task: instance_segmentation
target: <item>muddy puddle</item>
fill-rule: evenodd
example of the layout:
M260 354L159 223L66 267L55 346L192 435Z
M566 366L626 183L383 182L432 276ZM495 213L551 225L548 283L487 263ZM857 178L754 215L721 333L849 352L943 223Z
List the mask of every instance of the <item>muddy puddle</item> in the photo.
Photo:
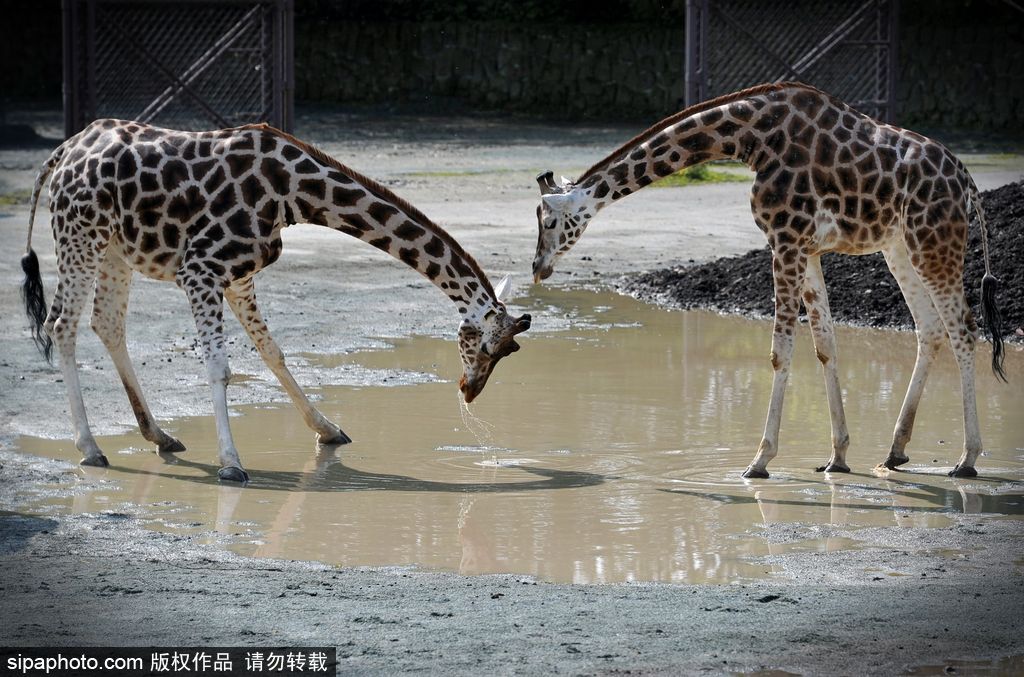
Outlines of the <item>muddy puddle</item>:
M851 475L824 476L811 469L828 458L830 433L823 383L807 331L801 331L783 419L781 453L771 465L772 479L748 481L740 477L759 441L770 391L770 323L701 312L666 312L611 294L545 290L523 305L538 320L518 353L500 365L482 397L466 413L457 398L458 357L454 342L424 337L393 341L393 350L333 356L303 356L327 367L348 364L437 375L437 381L390 387L333 387L316 391L321 409L356 441L332 452L316 452L313 436L290 405L234 407L234 437L253 482L245 488L217 484L213 416L169 421L164 427L190 448L184 455L161 457L136 433L98 438L113 466L105 471L75 470L96 491L45 495L29 507L35 512L125 513L145 518L157 529L225 542L242 555L318 560L345 566L411 566L470 574L506 572L561 582L667 581L720 583L772 578L778 565L762 561L766 555L873 547L857 530L877 526L945 527L963 512L1020 520L1024 510L1024 353L1012 347L1007 358L1008 385L998 384L986 370L979 378L979 404L987 452L979 461L980 478L954 481L945 475L959 456L962 438L958 375L948 350L933 370L918 417L908 471L877 478L869 470L885 456L916 352L910 333L840 328L841 375L851 436ZM19 446L28 453L78 461L72 442L24 437ZM836 529L797 529L799 537L780 540L769 535L779 525L840 527ZM979 353L979 365L988 365L987 344Z

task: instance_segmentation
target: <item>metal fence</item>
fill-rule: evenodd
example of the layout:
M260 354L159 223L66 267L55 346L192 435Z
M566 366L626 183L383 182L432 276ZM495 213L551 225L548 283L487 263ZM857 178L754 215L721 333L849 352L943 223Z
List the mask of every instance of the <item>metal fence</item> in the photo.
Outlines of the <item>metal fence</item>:
M65 133L69 137L100 116L130 119L166 127L193 130L219 128L264 121L290 132L293 119L293 0L64 0L64 87Z
M898 0L793 0L785 2L765 2L761 0L687 0L686 105L765 82L796 80L815 86L836 96L865 113L884 120L896 121L895 97L898 42Z

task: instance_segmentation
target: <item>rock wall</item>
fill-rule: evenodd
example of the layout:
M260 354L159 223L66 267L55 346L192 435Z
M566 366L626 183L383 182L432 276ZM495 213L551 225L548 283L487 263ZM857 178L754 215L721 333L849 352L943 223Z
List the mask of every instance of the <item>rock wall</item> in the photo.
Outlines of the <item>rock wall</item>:
M681 21L666 21L654 27L650 23L526 24L499 22L410 22L320 21L308 19L297 24L296 95L300 101L395 106L427 112L487 109L565 119L649 120L681 108L685 71L685 36ZM1024 130L1024 13L1015 21L1014 10L979 12L958 6L957 11L935 12L919 3L906 3L901 18L900 70L897 81L899 120L902 124L993 130Z
M1006 7L993 7L993 3L974 2L957 12L930 13L926 10L907 17L908 8L904 8L901 30L900 68L898 78L898 110L900 123L978 129L1024 131L1024 14Z
M297 100L409 106L424 110L495 109L548 117L613 119L648 117L675 109L683 94L684 68L684 32L682 26L650 29L642 25L578 25L567 31L541 26L487 22L385 23L381 22L315 23L297 26L296 91Z

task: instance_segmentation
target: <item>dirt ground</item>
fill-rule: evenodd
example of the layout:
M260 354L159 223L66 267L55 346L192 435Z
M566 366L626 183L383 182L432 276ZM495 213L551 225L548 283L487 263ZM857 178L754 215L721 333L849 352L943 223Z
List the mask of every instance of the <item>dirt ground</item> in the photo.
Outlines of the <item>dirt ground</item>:
M339 646L339 670L370 674L425 670L469 674L746 673L773 668L808 674L898 673L916 666L1002 666L1017 670L1024 652L1021 520L962 514L947 529L879 528L869 534L872 546L834 553L797 553L780 557L790 582L750 586L617 585L593 586L554 585L513 576L466 577L393 569L338 569L315 563L246 559L186 537L156 533L132 516L98 513L55 518L33 516L26 506L44 491L87 491L74 466L15 452L19 435L70 438L68 406L59 371L36 354L17 294L28 212L22 195L49 148L0 149L0 194L13 196L0 209L0 343L0 530L0 643L8 645L138 644L142 645L321 644ZM454 234L493 277L513 272L519 295L529 294L529 269L535 242L536 172L546 169L572 176L638 130L628 126L568 127L479 119L368 118L318 111L300 118L296 133L370 176L380 178ZM416 333L453 338L458 319L446 297L403 265L352 239L308 225L286 231L284 255L256 281L263 311L299 382L308 387L346 377L371 386L386 375L378 372L343 375L318 371L300 355L383 347L383 339ZM746 182L648 190L602 214L551 281L562 286L611 286L625 274L747 252L764 244L749 215ZM136 278L129 317L129 347L152 407L160 419L210 412L208 393L184 296L170 286ZM103 347L83 325L78 353L91 425L98 434L132 429L135 422ZM231 403L285 401L285 396L253 351L237 323L228 321L230 357L234 371L258 376L228 390ZM1020 179L1024 169L1021 157L969 154L965 158L983 191ZM32 243L39 254L48 296L55 286L55 267L44 209ZM863 572L881 560L909 574L877 581ZM46 136L56 136L59 117L45 113L25 116ZM565 318L535 317L535 329L556 328ZM779 526L772 536L782 542L800 537ZM948 558L945 548L965 549L965 557ZM213 450L195 450L197 458L212 459Z

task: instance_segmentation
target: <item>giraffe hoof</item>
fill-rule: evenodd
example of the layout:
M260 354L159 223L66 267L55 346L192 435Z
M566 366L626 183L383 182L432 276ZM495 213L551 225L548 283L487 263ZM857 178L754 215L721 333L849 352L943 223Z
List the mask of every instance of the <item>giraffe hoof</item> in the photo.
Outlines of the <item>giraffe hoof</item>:
M969 478L977 477L978 474L975 468L971 466L962 466L958 464L948 474L950 477Z
M178 440L174 438L169 437L158 444L158 453L177 453L186 451L186 447Z
M890 454L884 462L880 465L891 470L907 463L910 459L906 456L895 456Z
M769 478L769 473L765 470L760 470L756 469L751 466L744 471L742 475L743 478L752 479L754 478L765 479Z
M247 483L249 480L249 476L242 468L236 467L226 467L218 469L218 478L222 481L229 481L243 483Z
M322 434L317 434L317 442L319 445L330 446L334 446L348 444L352 442L351 438L339 429L335 435L329 437Z
M836 473L850 473L851 471L849 467L845 465L841 465L834 463L829 463L829 464L817 467L815 472Z
M109 461L102 453L97 456L92 456L86 457L81 460L80 465L94 467L99 467L104 468L109 467Z

